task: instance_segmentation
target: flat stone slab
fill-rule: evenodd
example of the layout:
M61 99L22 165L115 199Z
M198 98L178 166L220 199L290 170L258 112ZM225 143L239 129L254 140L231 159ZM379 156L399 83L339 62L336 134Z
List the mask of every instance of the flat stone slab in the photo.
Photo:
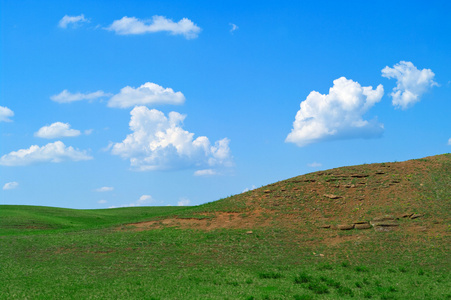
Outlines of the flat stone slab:
M390 215L384 215L386 216L382 216L374 218L373 221L377 222L379 221L383 221L396 220L396 218L394 216Z
M373 227L368 223L364 223L366 224L355 224L354 227L356 229L362 230L363 229L369 229Z
M387 232L396 230L399 228L396 226L374 226L374 230L380 232Z
M396 221L392 220L374 221L374 220L369 223L374 227L375 226L381 226L390 227L399 226L399 225Z
M324 197L326 197L330 199L339 199L344 197L332 194L324 194Z
M423 214L414 214L410 216L410 219L414 219L418 218L423 217Z
M331 225L323 225L319 226L321 228L325 228L326 229L331 227Z
M366 221L357 221L353 222L353 224L367 224L370 222Z
M350 225L352 224L341 224L337 226L339 230L349 230L354 229L354 224Z

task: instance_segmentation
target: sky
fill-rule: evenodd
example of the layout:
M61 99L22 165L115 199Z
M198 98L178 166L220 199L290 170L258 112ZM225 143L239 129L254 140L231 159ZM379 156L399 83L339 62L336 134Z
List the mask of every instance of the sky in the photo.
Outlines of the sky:
M295 176L326 169L368 163L400 161L451 152L451 1L63 1L1 1L0 96L0 204L49 206L84 209L136 206L196 205L213 201Z

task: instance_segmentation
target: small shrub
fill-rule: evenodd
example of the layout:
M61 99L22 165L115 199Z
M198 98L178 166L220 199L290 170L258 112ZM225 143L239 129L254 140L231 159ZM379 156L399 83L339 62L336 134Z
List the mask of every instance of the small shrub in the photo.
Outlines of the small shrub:
M363 287L362 283L358 282L355 282L355 286L358 288L362 288Z
M344 262L341 263L341 266L345 268L348 268L350 266L349 262L344 261Z
M365 292L364 294L364 298L367 299L371 299L372 298L372 294L369 292Z
M330 264L326 263L321 265L317 268L322 271L325 270L333 270L333 268Z
M282 274L275 272L268 272L264 273L259 273L259 278L264 279L278 279L283 277Z
M423 275L426 273L421 269L418 271L418 275L422 276Z
M294 282L294 283L299 284L304 283L308 283L312 281L313 279L312 277L304 273L300 273L299 276L295 277Z
M312 300L314 299L313 296L309 295L294 295L294 299L297 300Z
M399 270L401 273L406 273L407 272L406 268L402 267L400 267Z
M337 292L340 296L344 296L348 295L352 297L354 296L354 294L352 290L350 288L346 287L340 287L337 291Z
M364 266L356 266L355 269L355 271L360 272L367 272L369 271L368 267Z
M329 293L328 287L324 285L319 282L311 282L310 284L309 282L308 288L316 294L325 294Z

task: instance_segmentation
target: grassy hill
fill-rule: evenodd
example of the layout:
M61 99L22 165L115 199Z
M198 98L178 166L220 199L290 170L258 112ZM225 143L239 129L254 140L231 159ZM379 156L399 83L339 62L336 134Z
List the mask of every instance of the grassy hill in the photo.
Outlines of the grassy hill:
M374 164L345 167L298 176L238 195L194 207L141 207L99 210L78 210L29 206L0 206L0 299L207 299L451 299L451 238L451 155L447 154L402 162Z

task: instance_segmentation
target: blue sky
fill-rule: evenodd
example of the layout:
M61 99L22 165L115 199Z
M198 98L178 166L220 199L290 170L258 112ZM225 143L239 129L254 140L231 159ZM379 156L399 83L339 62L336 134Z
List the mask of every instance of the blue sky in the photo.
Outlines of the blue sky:
M1 0L0 189L0 204L42 205L75 208L101 208L148 205L195 205L212 201L250 189L305 173L347 165L404 160L450 152L451 148L451 37L451 4L447 1L238 1L41 1L7 1Z

